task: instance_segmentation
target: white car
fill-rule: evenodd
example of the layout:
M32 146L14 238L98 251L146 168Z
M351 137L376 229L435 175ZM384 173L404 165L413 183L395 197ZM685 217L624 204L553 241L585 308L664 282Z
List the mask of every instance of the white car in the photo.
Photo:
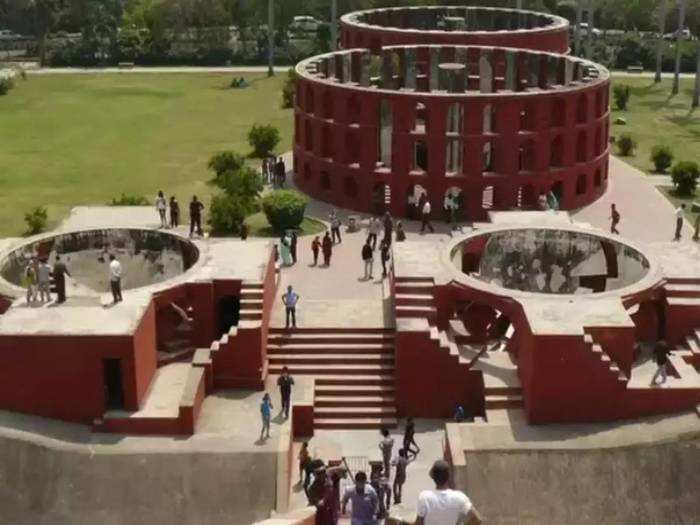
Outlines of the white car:
M587 35L589 31L589 27L588 23L584 22L580 24L580 29L582 34ZM592 34L594 37L598 37L603 35L603 31L597 28L593 27L591 30ZM572 25L572 30L576 31L575 30L575 26Z
M22 39L21 35L18 34L10 30L0 30L0 40L13 40Z

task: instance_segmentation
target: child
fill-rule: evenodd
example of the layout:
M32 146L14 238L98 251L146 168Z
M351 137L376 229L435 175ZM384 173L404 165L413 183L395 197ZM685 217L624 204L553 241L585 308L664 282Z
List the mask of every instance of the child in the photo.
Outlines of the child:
M260 439L269 438L270 436L270 426L271 414L273 407L269 394L265 392L260 408L262 419L262 427Z

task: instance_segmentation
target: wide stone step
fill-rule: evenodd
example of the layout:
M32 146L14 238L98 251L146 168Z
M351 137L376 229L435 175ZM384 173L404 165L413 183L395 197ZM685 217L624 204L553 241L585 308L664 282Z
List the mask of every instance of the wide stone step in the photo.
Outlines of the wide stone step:
M392 334L396 332L393 328L373 327L358 327L332 328L310 327L303 327L288 329L279 327L269 328L269 334L282 334L294 336L298 334L325 334L329 335L350 334Z
M432 282L428 283L415 282L417 283L395 283L395 292L398 294L428 294L432 295L434 289L434 285Z
M242 290L239 297L241 301L246 300L255 300L262 301L264 296L263 290L248 290L244 291Z
M394 344L395 335L391 333L367 334L302 334L297 333L289 335L277 334L268 336L268 344L278 345L299 344L334 344L348 345L367 344Z
M316 395L314 399L314 407L375 407L384 406L391 407L395 406L395 398L392 396L322 396Z
M432 307L434 304L434 297L430 294L409 294L397 293L395 297L397 305L416 306L421 306Z
M396 305L396 316L404 318L408 317L413 318L417 317L420 318L432 318L436 316L437 311L435 307L429 306L401 305Z
M262 320L262 310L254 309L247 310L242 308L239 313L239 319L252 320Z
M374 407L370 406L356 407L320 407L314 406L314 418L325 419L359 419L371 417L383 418L386 417L396 417L396 411L395 407L390 407L380 406Z
M518 386L505 386L501 387L485 387L484 392L485 396L508 396L513 395L518 396L522 396L522 387Z
M331 419L325 418L314 418L314 428L319 429L349 430L352 429L368 429L395 428L398 423L396 417L367 417L365 418L335 418Z
M270 365L285 365L289 366L295 364L305 365L318 364L326 364L330 365L341 364L378 364L382 363L393 364L394 360L393 354L376 354L356 353L334 354L315 354L273 354L268 357Z
M345 387L354 386L358 387L377 386L386 386L394 388L394 376L389 374L339 374L330 373L326 375L320 376L315 380L316 388L323 386L334 387Z
M375 374L382 375L393 374L394 370L393 365L379 364L335 364L331 366L325 365L307 365L293 364L288 366L289 373L300 375L330 375L334 376L347 375L371 375ZM282 365L269 365L269 373L274 374L281 374L282 369Z
M431 277L422 277L404 276L396 277L396 284L413 283L428 283L434 286L434 279Z
M315 387L315 396L337 396L335 397L345 396L351 397L356 396L394 396L395 390L393 385L376 384L372 385L345 384L337 385L320 385L317 383Z
M700 307L700 298L688 297L667 297L666 301L670 306L683 307Z
M700 297L700 284L666 284L665 289L668 297Z
M334 344L322 343L320 344L285 344L281 345L273 344L267 344L268 355L292 354L290 355L309 354L372 354L381 355L383 354L394 355L394 345L356 344Z
M522 395L509 394L507 395L490 395L485 397L485 409L506 408L514 408L523 406L523 399Z

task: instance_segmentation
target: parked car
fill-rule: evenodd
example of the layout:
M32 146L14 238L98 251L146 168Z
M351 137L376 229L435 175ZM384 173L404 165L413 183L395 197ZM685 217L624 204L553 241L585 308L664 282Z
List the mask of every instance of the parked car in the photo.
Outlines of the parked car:
M0 30L0 40L17 40L22 39L22 36L10 30Z
M664 39L667 40L675 40L677 39L679 34L679 30L677 30L672 33L670 33L664 34ZM691 39L692 35L689 29L685 29L681 30L680 33L682 39Z

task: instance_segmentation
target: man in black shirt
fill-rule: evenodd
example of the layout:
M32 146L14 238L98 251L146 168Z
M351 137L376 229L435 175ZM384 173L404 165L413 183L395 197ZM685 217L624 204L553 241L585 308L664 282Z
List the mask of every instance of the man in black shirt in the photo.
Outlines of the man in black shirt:
M65 280L65 275L71 276L71 275L66 266L61 260L58 254L55 259L55 263L53 269L53 276L57 294L57 303L62 303L66 301Z
M408 458L411 453L414 457L420 452L420 448L417 444L415 440L415 425L413 419L409 417L406 421L403 442L403 448ZM415 449L411 448L415 445Z
M277 184L278 184L280 188L284 188L285 181L286 177L286 167L282 157L280 157L275 165L275 175L277 180Z
M291 394L291 388L294 383L293 379L289 373L288 369L285 365L282 370L282 373L278 379L277 383L279 388L282 402L282 408L285 418L289 417L290 402Z
M198 200L196 194L192 199L189 206L190 220L190 237L192 237L195 230L200 237L203 235L201 223L201 213L204 208L203 204Z
M668 355L672 354L666 342L664 341L659 341L656 345L654 351L654 358L658 367L651 381L651 385L654 386L665 383L667 379L667 373ZM661 378L661 383L657 383L657 378L660 374Z

